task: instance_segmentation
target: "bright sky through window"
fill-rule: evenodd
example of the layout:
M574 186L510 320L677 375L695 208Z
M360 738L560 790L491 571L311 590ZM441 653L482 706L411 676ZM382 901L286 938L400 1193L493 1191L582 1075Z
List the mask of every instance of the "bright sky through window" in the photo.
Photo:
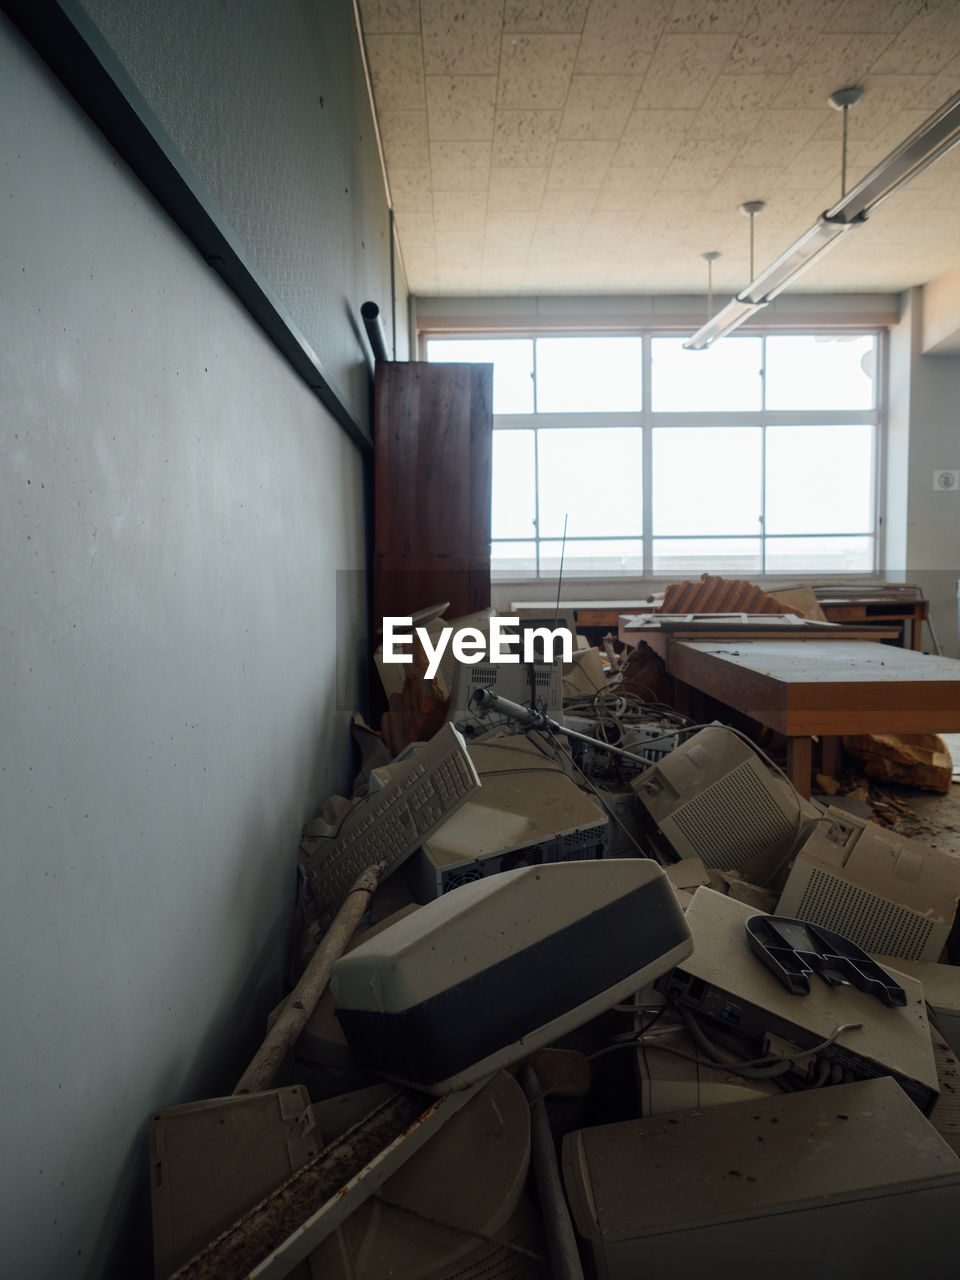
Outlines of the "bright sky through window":
M554 576L559 565L564 518L567 522L564 575L629 576L677 572L812 573L871 571L876 567L877 340L873 333L805 333L731 337L702 352L686 351L683 338L654 335L428 338L428 360L487 361L494 365L493 537L492 568L496 577Z

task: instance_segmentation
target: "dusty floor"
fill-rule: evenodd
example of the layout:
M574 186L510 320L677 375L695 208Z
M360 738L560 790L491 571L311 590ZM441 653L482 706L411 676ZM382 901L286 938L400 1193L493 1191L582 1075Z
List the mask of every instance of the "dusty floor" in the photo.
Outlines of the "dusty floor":
M960 855L960 783L954 782L946 796L904 787L885 786L883 789L909 807L916 816L905 815L904 819L894 825L894 829L901 833L921 840L937 848Z

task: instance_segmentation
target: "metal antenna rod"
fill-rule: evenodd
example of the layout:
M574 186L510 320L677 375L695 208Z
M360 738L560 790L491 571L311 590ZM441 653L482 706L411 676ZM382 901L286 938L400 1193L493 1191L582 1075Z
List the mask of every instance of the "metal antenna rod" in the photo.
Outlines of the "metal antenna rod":
M565 512L561 549L561 555L558 579L557 597L554 622L555 626L559 618L564 558L568 516Z

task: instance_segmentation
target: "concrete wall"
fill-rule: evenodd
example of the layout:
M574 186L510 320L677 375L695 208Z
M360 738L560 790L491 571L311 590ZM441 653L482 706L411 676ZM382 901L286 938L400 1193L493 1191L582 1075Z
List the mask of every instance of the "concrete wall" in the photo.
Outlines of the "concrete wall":
M902 578L920 583L930 603L931 618L945 655L959 657L957 584L960 577L960 491L935 491L932 476L936 469L960 470L960 355L922 355L923 290L916 289L905 295L901 321L891 334L891 445L888 462L888 542L893 534L893 566L903 568ZM931 647L929 634L924 647Z
M31 1279L150 1274L145 1116L177 1101L230 1090L278 992L288 939L299 828L322 799L349 779L348 719L358 691L365 619L359 572L350 576L336 617L337 572L364 566L363 463L342 431L5 20L0 20L0 143L3 225L0 247L0 546L0 866L0 1004L3 1020L0 1192L0 1274ZM338 361L346 361L345 316L337 298Z

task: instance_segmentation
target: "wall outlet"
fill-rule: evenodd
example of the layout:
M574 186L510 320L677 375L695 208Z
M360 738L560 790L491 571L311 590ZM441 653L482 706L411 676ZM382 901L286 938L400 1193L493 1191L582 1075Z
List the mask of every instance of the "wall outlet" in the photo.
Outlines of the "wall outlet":
M955 492L960 491L960 470L942 470L938 469L933 471L933 488L938 491L945 492Z

